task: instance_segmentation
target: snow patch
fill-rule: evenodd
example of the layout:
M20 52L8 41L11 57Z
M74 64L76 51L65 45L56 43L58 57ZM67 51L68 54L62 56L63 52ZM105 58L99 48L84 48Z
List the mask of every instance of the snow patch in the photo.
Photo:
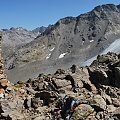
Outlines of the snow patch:
M51 55L51 53L45 58L48 59L49 59Z
M94 40L90 40L90 42L94 42Z
M82 45L83 45L85 41L82 41Z
M62 53L59 57L59 58L63 58L67 53Z
M49 51L52 51L56 48L51 48L53 49L49 49Z

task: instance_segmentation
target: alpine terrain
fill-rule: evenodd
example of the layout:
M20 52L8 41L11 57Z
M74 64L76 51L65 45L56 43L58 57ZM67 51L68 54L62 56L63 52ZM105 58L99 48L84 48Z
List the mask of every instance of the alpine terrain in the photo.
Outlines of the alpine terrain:
M120 120L120 5L107 4L105 5L97 6L91 11L85 14L80 15L76 17L68 17L58 20L54 25L50 25L47 27L39 27L35 29L30 31L23 28L22 27L6 29L2 29L0 32L0 120Z
M54 25L50 25L46 28L42 27L41 32L38 32L39 30L28 31L24 29L20 28L13 28L9 30L3 30L3 55L5 62L6 72L8 76L9 80L15 81L21 78L21 80L26 80L30 77L34 77L40 73L44 72L49 73L53 73L58 68L69 68L72 64L83 65L87 65L91 63L95 56L109 50L115 52L119 53L120 51L119 47L120 47L120 5L107 4L105 5L97 6L91 11L87 13L80 15L76 17L69 17L63 18L57 21Z

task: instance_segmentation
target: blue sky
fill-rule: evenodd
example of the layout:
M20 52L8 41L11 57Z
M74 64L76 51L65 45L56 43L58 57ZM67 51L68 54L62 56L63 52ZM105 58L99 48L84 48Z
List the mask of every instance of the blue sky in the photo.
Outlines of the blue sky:
M48 26L49 24L53 24L55 23L61 18L68 16L77 16L83 13L87 12L91 10L96 6L104 4L109 4L111 3L116 4L120 4L120 1L118 0L0 0L0 29L14 27L23 27L29 29L33 29L37 27L44 26Z

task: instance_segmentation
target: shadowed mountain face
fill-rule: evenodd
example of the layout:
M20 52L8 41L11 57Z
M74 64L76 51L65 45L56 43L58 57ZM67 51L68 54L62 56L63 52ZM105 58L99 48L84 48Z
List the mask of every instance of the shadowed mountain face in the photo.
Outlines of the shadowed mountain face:
M60 68L66 68L70 66L72 65L70 64L78 64L80 65L87 60L101 53L112 44L115 40L120 38L120 5L116 5L108 4L106 5L98 6L91 11L85 14L83 14L77 17L67 17L59 20L56 24L48 26L49 27L43 30L45 31L38 35L37 32L29 32L29 38L24 37L23 42L16 41L18 42L16 43L12 42L11 48L13 49L15 43L15 47L17 43L17 47L14 49L13 53L10 52L8 56L6 51L5 53L8 40L5 36L13 36L11 40L9 41L14 41L14 39L17 35L16 36L17 33L12 30L12 34L10 30L4 32L5 34L3 37L4 40L3 45L3 55L5 56L7 69L12 64L13 69L9 70L6 70L9 79L12 80L17 80L20 78L27 81L28 77L26 76L33 77L37 75L41 72L47 72L52 73L55 69ZM18 36L21 37L21 35ZM23 35L24 31L22 34Z

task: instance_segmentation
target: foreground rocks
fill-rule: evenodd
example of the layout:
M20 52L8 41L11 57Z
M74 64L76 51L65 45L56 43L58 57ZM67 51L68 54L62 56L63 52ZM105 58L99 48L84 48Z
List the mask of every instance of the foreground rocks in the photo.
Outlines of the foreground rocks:
M92 63L90 67L81 68L75 65L74 65L69 69L65 71L61 69L57 70L55 74L51 75L51 74L47 75L41 74L37 77L33 79L29 79L27 82L19 81L14 85L9 82L5 76L3 67L2 58L0 58L0 119L3 120L60 120L90 120L119 120L120 118L120 68L119 70L120 64L120 55L113 53L109 53L106 55L98 56L96 60ZM66 108L70 105L70 109Z

